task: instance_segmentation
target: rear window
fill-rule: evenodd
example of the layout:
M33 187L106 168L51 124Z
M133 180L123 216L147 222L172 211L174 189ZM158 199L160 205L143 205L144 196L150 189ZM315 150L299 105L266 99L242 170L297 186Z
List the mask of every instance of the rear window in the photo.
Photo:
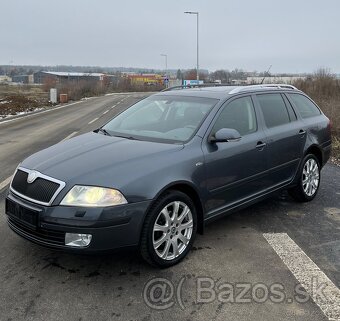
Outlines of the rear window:
M311 100L304 96L300 94L288 94L288 96L291 100L300 114L302 118L307 118L319 115L321 114L319 109L318 108Z
M262 111L267 128L270 128L285 124L290 122L290 120L286 105L281 95L279 94L262 94L257 96L258 100Z

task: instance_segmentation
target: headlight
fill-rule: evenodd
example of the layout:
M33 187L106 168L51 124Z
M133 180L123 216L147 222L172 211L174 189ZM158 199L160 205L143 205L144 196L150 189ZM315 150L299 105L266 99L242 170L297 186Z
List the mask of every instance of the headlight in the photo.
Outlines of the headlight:
M61 202L60 205L71 206L97 207L103 207L119 205L128 203L125 198L118 190L107 188L91 186L85 186L75 185L66 195Z

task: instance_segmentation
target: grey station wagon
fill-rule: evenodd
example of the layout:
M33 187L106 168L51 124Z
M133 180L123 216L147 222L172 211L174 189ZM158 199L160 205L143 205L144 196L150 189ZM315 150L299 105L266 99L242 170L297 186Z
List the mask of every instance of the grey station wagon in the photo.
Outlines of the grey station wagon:
M320 183L320 171L329 158L331 149L330 121L313 101L302 92L289 85L259 85L257 86L231 87L227 86L170 90L150 96L121 113L99 129L52 146L25 159L18 167L13 177L6 201L6 211L10 228L22 237L39 244L53 248L86 253L105 251L125 247L138 247L143 258L154 266L166 267L178 263L190 251L197 232L202 233L206 223L242 207L247 206L264 198L281 189L287 189L297 201L310 201L316 196Z

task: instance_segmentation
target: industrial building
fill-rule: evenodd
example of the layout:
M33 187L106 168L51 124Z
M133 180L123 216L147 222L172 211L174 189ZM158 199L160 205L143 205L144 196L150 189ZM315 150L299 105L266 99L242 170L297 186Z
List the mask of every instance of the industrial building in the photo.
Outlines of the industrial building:
M56 72L44 71L40 71L33 74L33 80L35 84L43 84L47 81L54 81L57 83L69 82L70 81L75 81L75 82L83 80L90 81L103 81L108 78L112 77L103 73L92 73L70 72Z
M164 76L157 74L138 74L130 73L126 73L122 76L128 78L131 82L132 85L163 85L164 83Z
M12 76L12 82L15 83L28 84L32 84L33 82L33 75L14 75L16 76Z

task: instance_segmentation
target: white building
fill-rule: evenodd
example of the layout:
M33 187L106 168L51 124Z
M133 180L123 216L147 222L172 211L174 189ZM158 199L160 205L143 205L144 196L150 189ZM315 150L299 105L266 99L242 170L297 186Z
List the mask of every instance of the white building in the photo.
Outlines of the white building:
M12 82L12 78L8 76L4 75L0 75L0 83L5 83Z
M277 83L286 84L291 84L295 82L297 80L302 80L306 79L306 77L298 76L282 76L284 77L276 76L268 76L270 77L265 77L265 78L263 82L265 84ZM263 79L263 75L262 77L255 76L257 77L247 77L247 84L261 84Z

